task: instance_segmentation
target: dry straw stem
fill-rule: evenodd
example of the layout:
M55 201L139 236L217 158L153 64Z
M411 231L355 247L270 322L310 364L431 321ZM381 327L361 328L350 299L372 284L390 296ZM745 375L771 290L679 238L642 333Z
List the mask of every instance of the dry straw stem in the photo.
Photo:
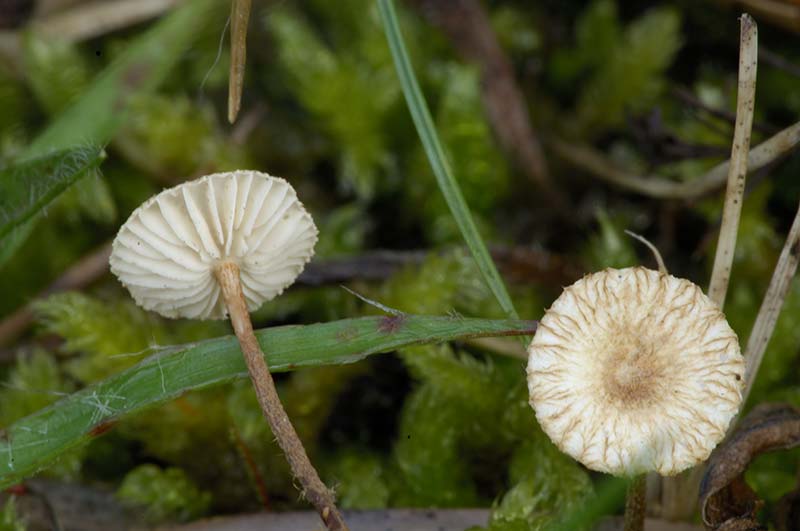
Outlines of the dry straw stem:
M332 531L347 530L347 526L335 505L333 495L321 480L316 470L311 463L301 442L279 398L263 352L255 336L241 285L238 266L232 262L223 262L215 271L229 316L244 356L259 403L277 441L284 453L294 475L301 484L304 496L315 508L328 529Z
M56 36L61 39L71 41L81 41L97 37L113 31L133 25L158 16L181 3L181 0L111 0L89 2L80 4L69 10L53 13L41 18L34 19L33 27L36 31L44 36Z
M737 113L722 222L708 293L710 298L723 308L728 287L736 242L747 173L748 158L755 102L755 90L758 55L758 35L756 22L748 15L743 13L741 20L740 50L737 101Z
M755 85L758 55L757 28L754 20L748 14L743 14L740 19L741 24L737 103L737 113L731 157L728 169L728 181L720 234L708 294L709 298L717 304L719 308L723 308L728 287L735 246L748 167L748 156L755 100ZM668 477L662 482L663 494L663 516L668 519L677 519L688 518L694 510L699 484L701 468L697 468L684 475L673 479ZM750 377L750 373L746 371L745 379Z
M745 350L746 370L746 382L744 394L744 400L746 400L756 377L767 345L771 337L784 302L797 269L800 252L800 206L780 255L766 294L760 308Z
M659 272L663 274L668 274L668 271L661 255L658 249L648 240L642 236L629 230L625 230L624 232L631 237L635 239L645 245L652 253L658 265Z
M558 156L568 163L619 187L650 197L661 199L693 199L709 193L722 186L725 182L729 171L730 161L722 162L697 179L686 182L679 182L656 176L642 176L631 173L615 164L600 151L588 145L569 142L553 137L548 144ZM800 121L774 135L751 150L748 156L747 168L750 173L759 170L776 161L796 148L800 141Z
M242 92L244 80L246 57L246 44L247 30L251 7L251 0L233 0L231 11L231 60L229 78L228 119L230 123L234 123L240 110Z

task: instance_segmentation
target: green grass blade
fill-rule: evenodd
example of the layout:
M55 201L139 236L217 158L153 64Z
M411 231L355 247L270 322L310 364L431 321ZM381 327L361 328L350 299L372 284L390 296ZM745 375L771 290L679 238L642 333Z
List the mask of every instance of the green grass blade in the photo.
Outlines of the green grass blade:
M378 0L380 15L409 110L440 188L461 232L482 275L504 312L511 318L517 318L517 313L504 284L479 233L456 180L452 172L412 67L403 39L392 0Z
M39 135L23 154L24 159L36 157L54 150L81 144L106 145L126 118L130 96L153 90L164 80L177 61L189 48L193 40L199 33L198 28L207 23L214 12L211 8L217 3L213 0L193 0L166 17L127 47L126 51L101 74L74 104L57 117L43 133ZM225 19L218 21L221 29Z
M55 198L90 170L98 165L104 156L101 148L88 146L56 152L50 155L15 164L0 170L0 242L12 231L33 217Z
M37 472L64 452L101 433L114 421L138 411L163 403L188 391L225 383L248 375L236 338L229 336L193 344L171 347L112 377L66 397L50 406L7 427L2 433L0 444L0 489L9 486ZM285 326L261 330L256 333L273 371L355 362L371 354L390 351L410 345L486 336L532 334L536 326L532 321L465 319L441 317L401 315L395 316L357 318L304 326Z
M0 267L13 256L18 249L27 239L35 225L37 215L44 210L49 203L92 169L97 167L105 156L103 151L100 147L85 146L56 152L49 155L17 163L0 170Z

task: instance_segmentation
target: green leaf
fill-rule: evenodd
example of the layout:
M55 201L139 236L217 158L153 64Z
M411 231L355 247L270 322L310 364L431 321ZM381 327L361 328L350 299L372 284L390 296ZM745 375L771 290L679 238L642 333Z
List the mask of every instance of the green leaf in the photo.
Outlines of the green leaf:
M56 197L74 183L90 169L95 168L103 158L103 150L98 147L82 147L62 151L13 165L0 171L0 238L3 238L39 212Z
M399 26L392 0L377 0L382 21L408 107L441 191L472 254L484 278L504 312L511 318L518 317L512 301L480 235L470 211L451 169L424 98L413 70Z
M7 427L0 445L0 488L9 486L36 472L66 451L105 431L113 421L130 414L175 398L191 390L205 388L246 377L247 372L236 338L230 336L187 345L171 347L145 360L140 364L101 382L77 392L46 408ZM257 335L269 359L269 364L273 371L284 371L296 368L355 362L371 354L390 351L405 346L484 336L533 334L534 327L531 321L463 319L440 317L399 315L394 316L357 318L305 326L285 326L258 331Z
M152 90L164 80L180 57L184 54L213 11L211 7L217 3L212 0L199 0L190 2L159 22L150 30L130 44L126 51L91 84L77 101L63 112L28 148L23 154L23 158L33 158L57 149L73 146L77 142L103 145L111 140L117 130L125 121L131 96Z
M212 0L197 0L176 11L131 44L120 58L109 67L83 92L82 96L56 118L21 154L20 160L28 160L50 154L54 151L73 147L77 144L84 145L105 145L110 141L120 126L125 122L129 109L129 102L132 96L150 91L163 81L198 33L197 28L203 25L216 2ZM31 227L23 227L8 238L0 239L0 265L24 242L31 231ZM0 228L0 238L5 234Z

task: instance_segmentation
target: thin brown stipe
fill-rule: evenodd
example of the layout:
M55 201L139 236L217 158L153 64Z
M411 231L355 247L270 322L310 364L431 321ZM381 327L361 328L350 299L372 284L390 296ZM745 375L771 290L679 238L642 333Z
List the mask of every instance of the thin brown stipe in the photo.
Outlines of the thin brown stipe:
M219 283L226 307L233 327L240 344L259 403L277 441L284 453L294 476L302 485L302 493L315 508L328 529L332 531L347 531L348 529L340 513L336 508L333 495L321 480L316 470L311 463L303 446L281 403L264 355L254 333L241 285L238 266L232 262L223 262L215 270L215 275Z

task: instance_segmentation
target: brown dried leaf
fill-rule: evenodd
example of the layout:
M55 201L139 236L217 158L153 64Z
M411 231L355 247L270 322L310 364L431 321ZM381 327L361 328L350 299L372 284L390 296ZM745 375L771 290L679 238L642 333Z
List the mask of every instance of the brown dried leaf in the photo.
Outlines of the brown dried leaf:
M800 445L800 410L785 404L762 404L753 409L730 438L718 448L711 458L700 489L701 514L706 528L716 531L751 531L767 529L758 522L756 515L763 503L744 481L744 474L751 461L761 454L771 451L793 448Z

